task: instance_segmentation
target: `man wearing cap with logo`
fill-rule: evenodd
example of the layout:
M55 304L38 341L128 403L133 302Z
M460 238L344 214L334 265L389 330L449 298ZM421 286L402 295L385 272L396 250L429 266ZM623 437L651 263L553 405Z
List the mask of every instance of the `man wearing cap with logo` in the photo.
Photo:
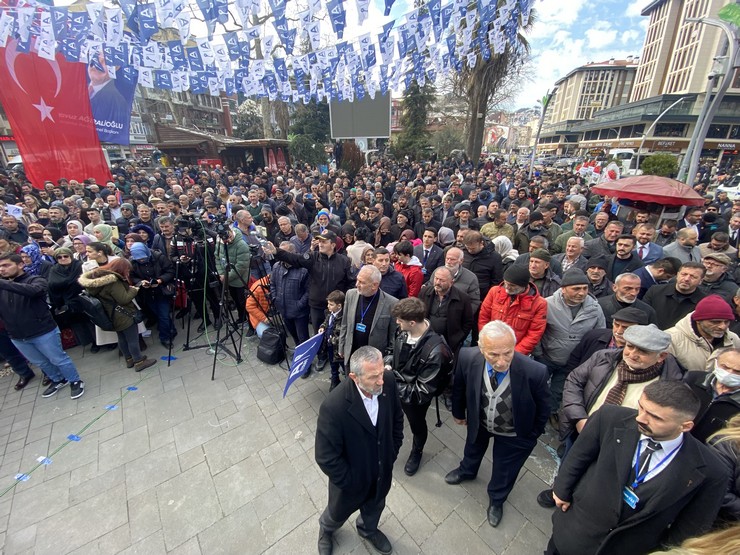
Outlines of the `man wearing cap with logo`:
M478 321L479 331L487 323L495 320L502 321L511 326L516 335L516 351L528 356L540 340L545 330L546 325L547 303L530 281L529 271L522 265L511 265L504 274L504 279L502 283L490 289L481 306Z
M720 296L729 303L737 291L738 285L732 278L730 274L732 263L730 257L722 253L710 253L703 256L702 263L706 269L706 271L700 287L706 294L716 294Z
M564 273L561 284L561 289L546 299L548 306L546 329L537 351L537 359L548 367L551 377L551 390L552 396L551 409L555 415L560 403L564 384L567 374L565 366L571 353L586 332L593 329L606 327L603 312L597 301L588 294L589 280L581 270L572 269Z
M718 350L729 347L740 348L740 338L733 332L729 331L729 326L735 319L735 314L730 306L722 297L713 294L705 297L697 303L694 311L680 319L673 328L666 330L673 340L670 351L687 370L696 371L710 371Z
M354 285L355 277L350 260L347 256L336 252L336 234L332 231L326 230L321 234L317 235L310 251L303 254L294 254L277 248L271 243L267 242L263 247L265 253L273 255L277 261L286 262L294 266L307 267L310 276L309 297L309 306L311 310L311 320L316 333L323 323L327 295L334 290L345 292Z
M528 268L530 276L530 280L536 287L542 297L547 298L554 294L561 287L561 278L551 269L551 255L546 249L535 249L530 255Z
M720 350L711 367L712 371L708 373L702 370L689 372L685 375L684 380L694 392L701 401L701 407L692 432L693 436L703 442L714 433L722 429L731 418L740 413L740 349L733 347Z
M587 360L569 373L565 383L560 414L560 440L565 443L564 459L591 415L605 404L621 406L636 409L644 388L650 383L660 380L681 380L684 372L676 360L668 351L671 341L671 337L653 324L647 325L632 325L623 332L624 344L622 348L597 351ZM539 505L551 508L555 506L551 490L544 490L537 498Z

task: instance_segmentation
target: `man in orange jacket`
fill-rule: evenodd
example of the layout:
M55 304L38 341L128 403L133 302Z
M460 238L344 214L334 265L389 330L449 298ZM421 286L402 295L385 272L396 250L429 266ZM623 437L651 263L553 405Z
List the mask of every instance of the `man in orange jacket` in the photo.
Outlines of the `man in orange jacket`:
M520 265L511 265L504 274L504 281L499 285L491 288L481 306L478 323L479 330L488 322L498 320L503 321L513 328L516 336L516 351L525 355L529 355L540 340L546 328L547 308L547 301L542 298L534 284L530 283L530 275L527 267Z

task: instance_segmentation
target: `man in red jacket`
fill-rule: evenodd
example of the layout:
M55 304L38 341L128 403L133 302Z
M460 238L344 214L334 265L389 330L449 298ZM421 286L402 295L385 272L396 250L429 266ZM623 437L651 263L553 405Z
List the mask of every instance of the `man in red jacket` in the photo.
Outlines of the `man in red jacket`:
M481 306L478 324L479 330L490 321L499 320L504 322L513 328L516 336L516 351L525 355L529 355L540 340L546 328L547 308L547 301L541 297L534 285L530 283L530 275L527 267L520 265L511 265L504 274L504 281L499 285L491 288Z
M422 264L413 253L413 246L409 241L403 240L394 245L393 250L398 260L395 264L395 270L402 274L406 282L409 297L418 297L423 281Z

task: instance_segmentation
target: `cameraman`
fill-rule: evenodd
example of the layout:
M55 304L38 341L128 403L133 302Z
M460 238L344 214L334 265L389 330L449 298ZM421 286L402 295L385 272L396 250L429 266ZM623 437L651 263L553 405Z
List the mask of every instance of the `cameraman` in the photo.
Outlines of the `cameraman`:
M246 243L250 246L253 257L251 261L251 268L250 275L253 280L258 280L271 272L269 261L273 257L267 254L263 248L267 241L264 227L255 225L253 218L250 212L246 210L239 210L235 215L235 220L238 228L241 232Z
M176 290L173 283L174 277L174 271L170 259L162 252L151 250L143 243L133 243L131 247L131 262L132 266L130 277L133 285L140 288L138 296L140 305L149 307L157 318L160 343L165 347L169 347L177 332L172 321L170 313L172 299Z
M230 295L236 306L238 317L237 324L248 323L246 307L246 294L245 289L248 285L250 274L251 252L241 232L225 223L221 223L217 225L218 236L215 249L216 267L221 281L226 280ZM227 255L232 268L227 269Z
M190 214L177 219L175 234L170 252L175 263L175 274L177 279L182 280L186 287L189 298L195 306L196 319L203 319L196 331L203 332L207 326L211 325L211 320L205 307L206 300L213 315L215 330L221 327L221 321L219 311L219 278L216 270L215 255L215 233L210 230L206 222L197 219Z

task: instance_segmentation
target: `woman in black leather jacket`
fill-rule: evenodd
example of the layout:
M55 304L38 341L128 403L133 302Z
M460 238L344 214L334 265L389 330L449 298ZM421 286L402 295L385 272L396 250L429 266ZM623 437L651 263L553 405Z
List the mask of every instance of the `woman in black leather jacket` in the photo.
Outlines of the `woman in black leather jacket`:
M413 442L411 452L404 468L405 473L410 476L415 474L419 467L428 432L426 421L426 413L434 397L442 392L451 374L453 355L444 338L435 332L426 318L426 308L423 302L417 298L411 297L400 300L394 307L391 313L397 321L399 331L392 346L392 354L385 357L385 363L390 366L395 375L403 411L408 419L413 436Z

